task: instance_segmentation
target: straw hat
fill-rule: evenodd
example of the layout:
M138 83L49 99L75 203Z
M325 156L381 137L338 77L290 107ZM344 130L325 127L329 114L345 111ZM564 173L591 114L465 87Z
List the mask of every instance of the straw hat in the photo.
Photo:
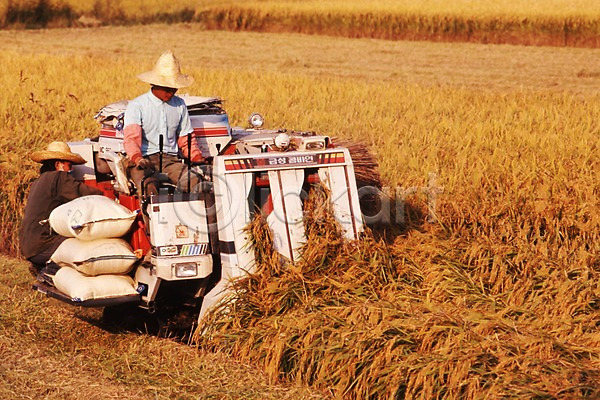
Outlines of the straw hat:
M47 146L46 150L40 151L35 152L31 154L31 159L36 162L41 163L47 160L54 160L69 161L74 164L85 164L86 160L79 155L80 154L73 153L67 143L58 141L56 142L52 142Z
M137 76L140 80L154 85L178 89L189 86L194 82L194 78L190 76L182 74L180 64L171 51L166 51L159 58L153 70L141 74Z

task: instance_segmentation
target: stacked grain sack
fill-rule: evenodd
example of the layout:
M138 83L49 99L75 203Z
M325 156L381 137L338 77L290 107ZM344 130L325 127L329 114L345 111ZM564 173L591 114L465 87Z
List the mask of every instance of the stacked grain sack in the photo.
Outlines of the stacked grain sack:
M128 274L138 259L127 242L121 237L128 232L137 215L109 198L99 195L81 197L57 207L50 215L49 222L52 229L57 233L68 238L58 248L50 259L61 267L54 276L53 282L57 289L70 297L73 301L82 302L88 300L109 298L135 294L134 281Z

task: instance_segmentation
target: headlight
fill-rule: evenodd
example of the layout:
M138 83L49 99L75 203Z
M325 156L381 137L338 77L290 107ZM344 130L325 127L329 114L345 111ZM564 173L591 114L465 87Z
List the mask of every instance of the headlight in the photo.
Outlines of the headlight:
M177 263L172 265L175 269L175 276L180 278L187 277L193 277L197 276L197 270L198 272L197 264L194 262L189 262L185 263Z
M286 149L290 144L290 136L286 133L280 133L275 137L274 142L276 146L282 149Z
M256 129L258 129L262 127L264 123L264 119L261 115L257 113L253 113L249 118L249 122L252 127Z

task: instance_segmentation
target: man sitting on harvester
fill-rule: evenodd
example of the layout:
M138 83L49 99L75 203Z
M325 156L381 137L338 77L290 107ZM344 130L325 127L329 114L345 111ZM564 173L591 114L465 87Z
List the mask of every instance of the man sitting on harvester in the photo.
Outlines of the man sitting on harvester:
M82 196L103 194L100 190L75 180L70 174L73 164L83 164L87 161L78 154L72 152L68 144L64 142L52 142L47 146L46 150L34 152L31 156L32 160L41 164L39 178L32 184L24 212L24 216L19 233L20 250L22 254L32 265L30 271L36 276L45 267L52 271L52 265L47 265L50 258L58 247L66 238L53 231L47 223L39 223L48 219L52 211L59 206Z
M139 80L151 84L151 90L127 103L124 119L124 148L133 165L129 169L129 173L136 186L138 193L147 195L158 194L158 172L164 173L168 178L169 182L176 185L179 190L187 191L188 187L193 188L198 184L198 175L188 172L188 168L179 157L189 158L190 163L200 163L204 161L202 154L192 137L193 130L186 105L183 99L175 95L178 89L189 86L195 81L192 77L181 73L180 64L171 51L166 51L159 58L153 70L138 75Z

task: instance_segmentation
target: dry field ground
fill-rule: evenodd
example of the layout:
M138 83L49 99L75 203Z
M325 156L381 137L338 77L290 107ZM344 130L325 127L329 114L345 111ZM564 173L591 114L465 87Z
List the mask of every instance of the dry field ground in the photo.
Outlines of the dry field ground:
M240 363L223 354L202 352L193 347L143 334L112 331L100 322L100 311L65 307L60 302L43 298L30 290L31 279L23 262L0 256L2 275L0 286L0 397L7 400L28 399L53 399L57 400L78 399L194 399L316 399L324 397L317 392L298 387L283 386L269 382L265 375L251 366Z
M19 222L24 192L36 169L26 155L51 140L81 138L94 135L93 113L105 103L135 96L146 89L134 76L148 69L163 50L171 47L198 81L189 90L193 94L222 96L234 125L243 125L250 112L263 111L269 125L314 130L365 142L376 155L384 182L391 187L423 187L429 172L436 172L445 190L438 203L439 224L423 225L413 219L385 243L374 242L354 253L356 277L343 275L329 293L340 302L334 307L317 296L289 317L315 329L280 337L323 340L322 349L281 340L282 348L307 350L297 357L322 363L320 371L294 369L285 352L255 342L234 325L228 338L215 331L216 355L142 335L109 333L92 325L98 316L63 307L28 291L29 281L23 261L1 258L0 349L2 356L0 395L4 398L74 398L84 385L95 398L213 398L310 398L321 395L304 386L288 387L266 384L284 377L344 397L362 398L369 393L415 397L592 398L599 395L600 349L598 332L600 293L600 229L598 159L600 144L600 49L384 41L283 34L237 33L199 30L191 24L26 31L0 31L0 84L5 93L0 99L0 208L2 252L16 254L14 231ZM272 338L294 329L287 315L265 315L251 323L246 331ZM345 312L349 331L340 331L355 353L332 358L323 349L338 349L332 320ZM378 280L376 267L381 264L397 279L392 282ZM424 208L422 195L406 200L416 215ZM252 373L251 367L232 363L223 353L232 353L232 359L263 369L267 376ZM309 271L315 283L324 278ZM349 365L347 376L336 372ZM227 348L232 337L240 340Z
M178 24L129 27L107 27L91 29L8 31L0 31L3 49L37 54L68 55L97 57L108 62L124 60L150 67L153 59L163 48L171 48L181 57L186 66L214 70L237 70L352 79L370 83L382 82L386 83L491 90L571 91L592 94L598 91L600 75L600 50L590 49L535 47L502 45L490 46L460 43L452 44L417 41L391 41L364 39L352 40L325 36L319 37L299 34L269 34L216 31L205 31L192 24ZM203 91L200 81L191 90Z

